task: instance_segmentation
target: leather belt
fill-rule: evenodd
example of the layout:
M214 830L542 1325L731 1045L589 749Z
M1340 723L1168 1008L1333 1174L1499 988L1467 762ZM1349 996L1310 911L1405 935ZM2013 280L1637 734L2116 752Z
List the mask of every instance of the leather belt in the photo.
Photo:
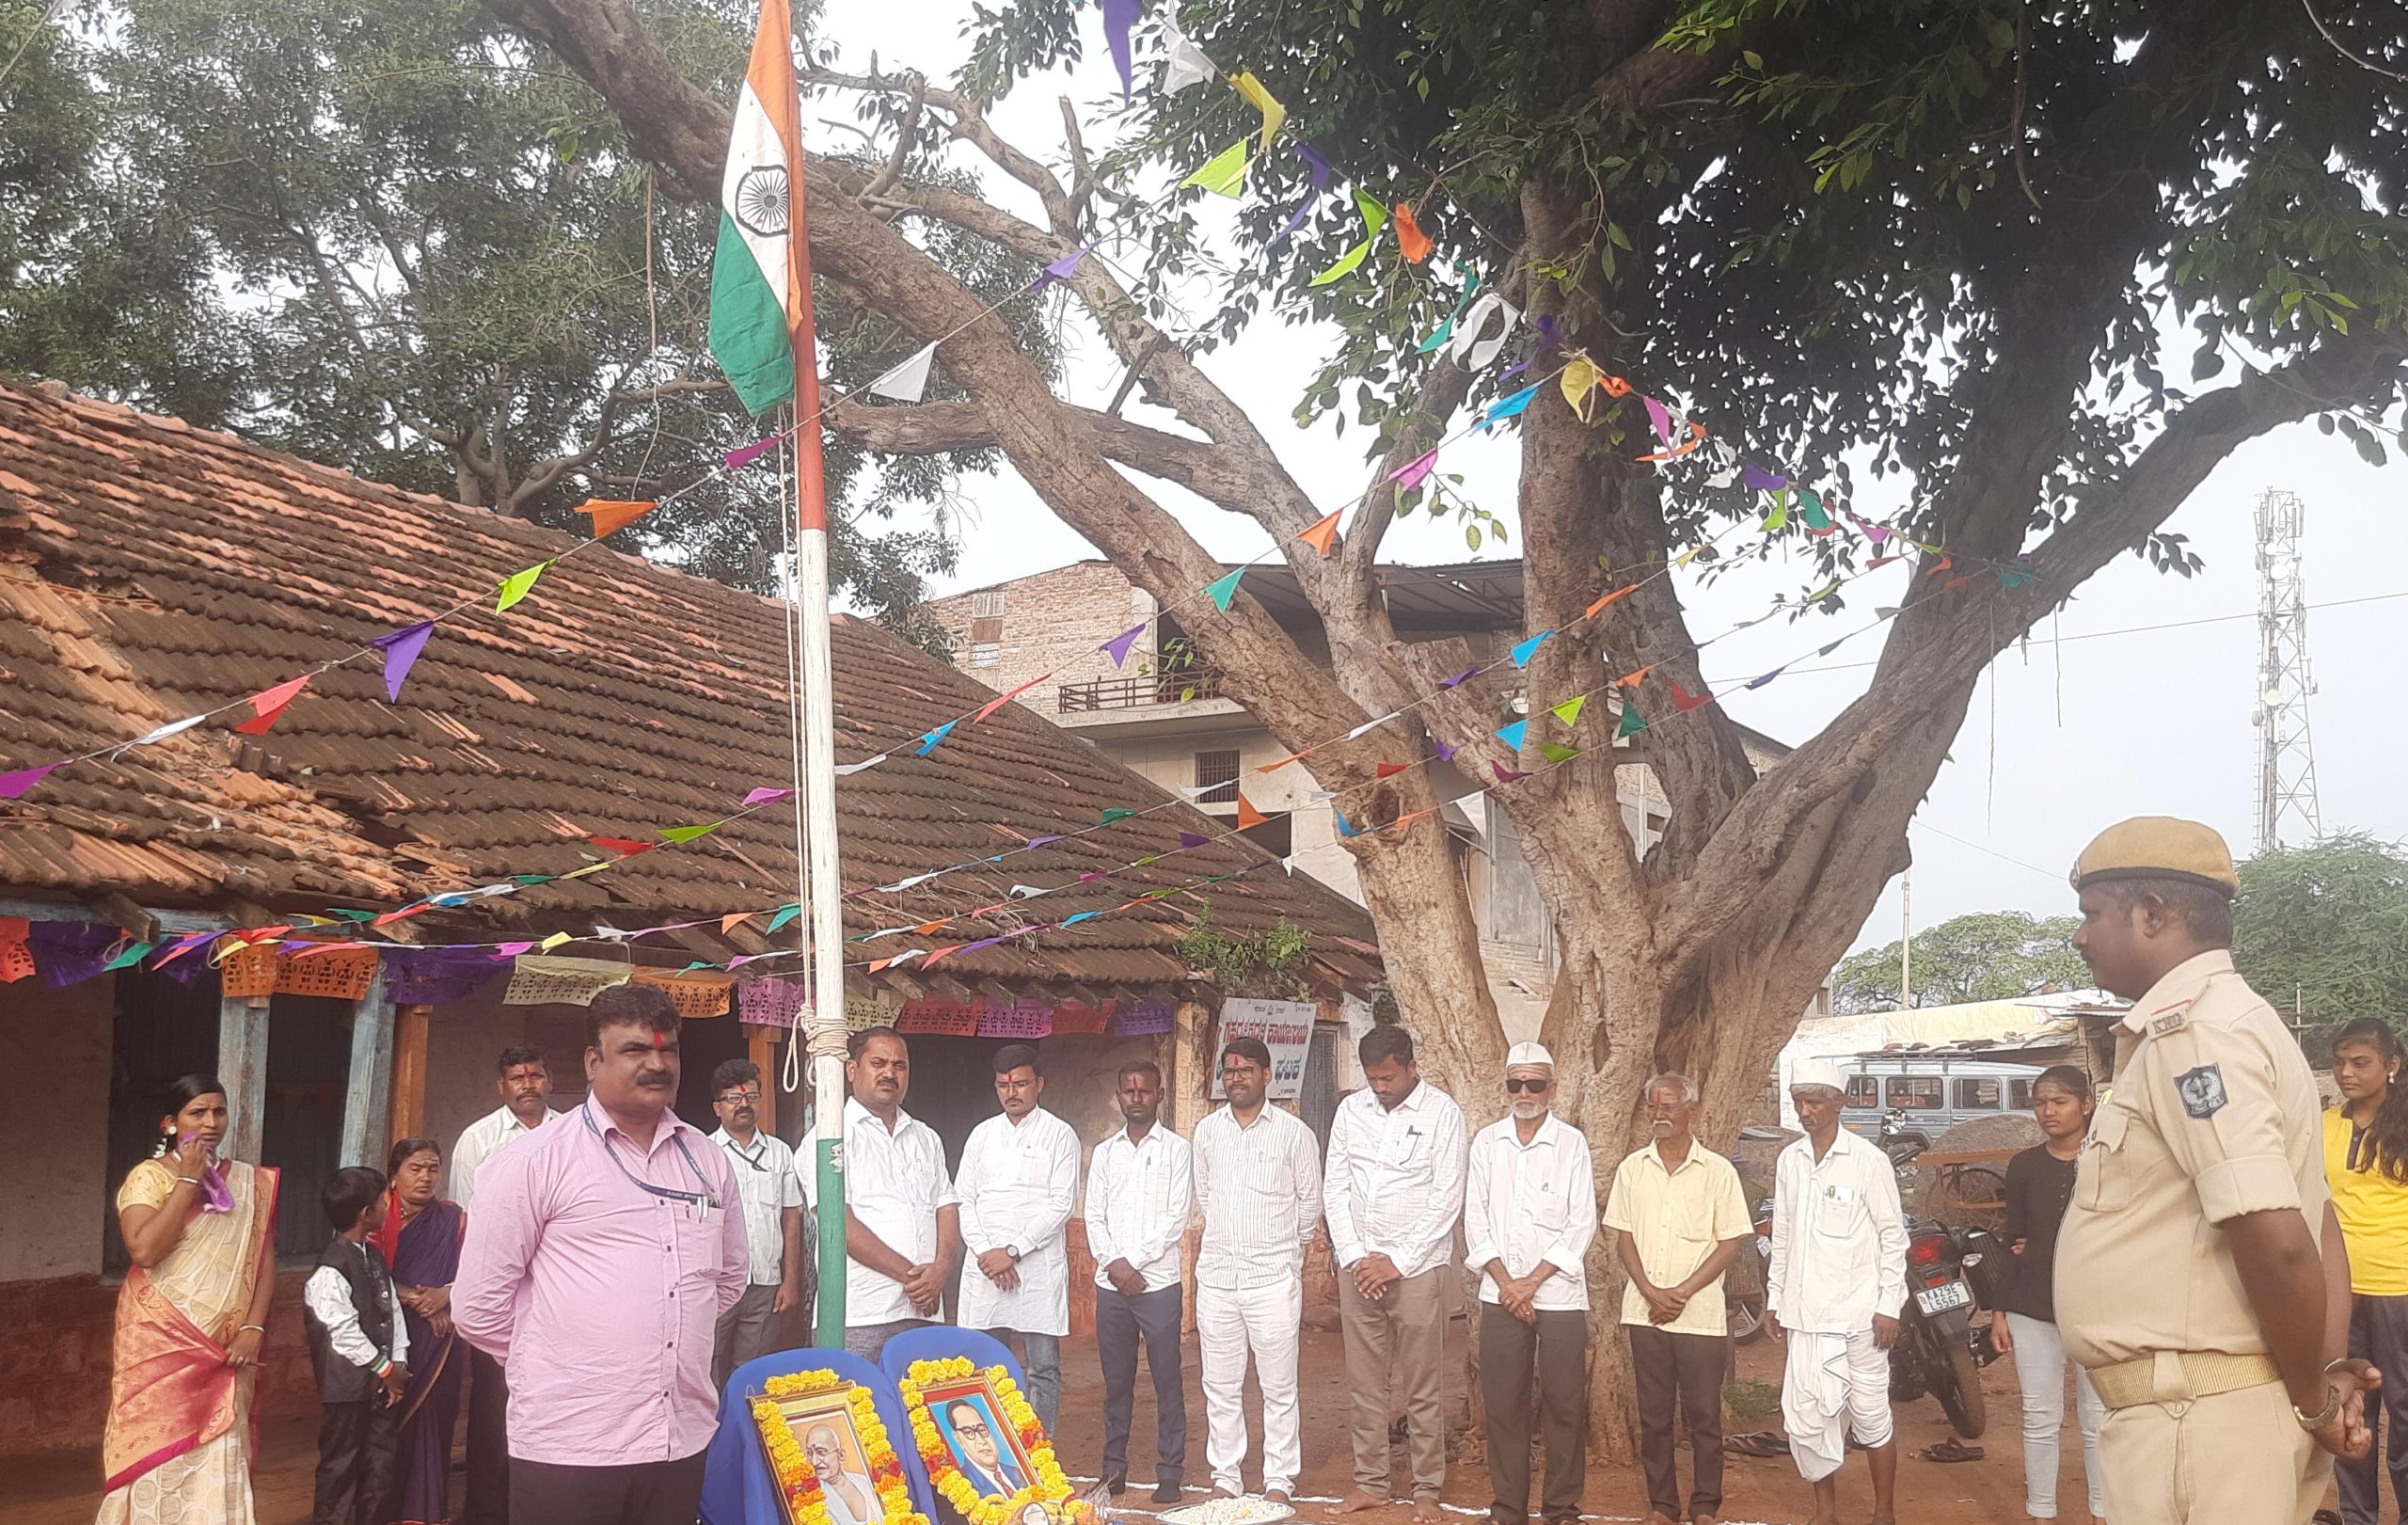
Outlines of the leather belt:
M2270 1358L2263 1355L2233 1355L2205 1352L2161 1352L2089 1371L2089 1376L2105 1407L2112 1409L2190 1401L2280 1381L2279 1373Z

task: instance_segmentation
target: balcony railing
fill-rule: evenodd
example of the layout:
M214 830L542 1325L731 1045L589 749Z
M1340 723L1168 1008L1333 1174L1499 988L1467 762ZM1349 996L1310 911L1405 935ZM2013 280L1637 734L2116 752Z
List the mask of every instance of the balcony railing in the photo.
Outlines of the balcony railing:
M1176 672L1105 679L1061 685L1057 690L1057 713L1075 713L1131 707L1173 706L1193 701L1223 697L1223 675L1218 669L1192 668Z

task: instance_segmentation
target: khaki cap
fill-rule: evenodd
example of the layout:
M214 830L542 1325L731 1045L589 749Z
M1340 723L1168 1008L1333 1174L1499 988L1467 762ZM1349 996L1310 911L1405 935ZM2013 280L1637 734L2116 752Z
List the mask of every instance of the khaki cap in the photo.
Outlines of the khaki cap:
M2175 879L2215 888L2230 898L2240 894L2238 875L2226 843L2215 830L2203 824L2168 817L2139 817L2110 827L2094 839L2080 856L2068 879L2077 892L2099 883L2143 878Z

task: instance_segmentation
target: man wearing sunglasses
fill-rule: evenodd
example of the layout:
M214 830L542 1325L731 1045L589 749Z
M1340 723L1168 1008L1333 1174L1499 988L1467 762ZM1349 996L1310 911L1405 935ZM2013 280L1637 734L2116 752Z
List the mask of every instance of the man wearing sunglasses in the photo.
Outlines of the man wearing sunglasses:
M726 1153L736 1179L745 1224L750 1261L749 1282L737 1302L720 1316L715 1329L713 1384L723 1389L733 1370L783 1345L774 1341L784 1315L802 1302L802 1194L790 1148L783 1140L757 1128L765 1084L759 1068L749 1060L728 1059L715 1068L712 1089L714 1108L722 1124L710 1140Z
M1541 1511L1547 1525L1568 1525L1578 1518L1585 1468L1588 1298L1584 1260L1597 1230L1597 1211L1590 1145L1581 1131L1553 1116L1554 1063L1547 1048L1526 1040L1508 1051L1505 1086L1510 1115L1480 1131L1470 1144L1464 1216L1467 1263L1481 1279L1480 1363L1493 1496L1491 1525L1520 1525L1529 1517L1533 1384L1546 1458Z

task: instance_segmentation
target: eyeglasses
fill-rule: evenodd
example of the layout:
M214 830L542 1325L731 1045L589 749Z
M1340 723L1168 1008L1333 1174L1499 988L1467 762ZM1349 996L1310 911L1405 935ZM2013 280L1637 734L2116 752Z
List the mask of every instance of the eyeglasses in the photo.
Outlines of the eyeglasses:
M1508 1092L1513 1094L1542 1094L1553 1084L1551 1080L1535 1077L1509 1077L1505 1083Z
M756 1089L725 1092L717 1099L721 1103L734 1104L752 1103L757 1103L761 1100L762 1092Z

